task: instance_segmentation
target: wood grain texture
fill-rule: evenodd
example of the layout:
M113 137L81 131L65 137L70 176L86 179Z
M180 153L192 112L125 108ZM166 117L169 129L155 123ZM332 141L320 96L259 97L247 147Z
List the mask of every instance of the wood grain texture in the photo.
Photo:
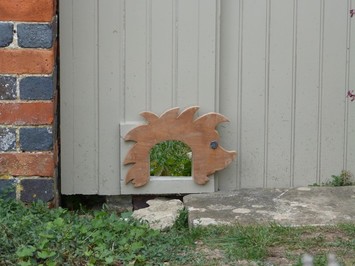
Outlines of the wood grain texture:
M136 141L136 143L130 150L125 157L124 164L134 164L129 170L125 178L126 183L132 182L136 188L143 186L149 182L149 152L153 146L161 142L169 140L175 140L183 142L191 148L193 156L192 160L193 170L193 178L195 182L200 185L206 184L209 180L208 176L228 166L236 156L236 151L227 151L218 145L212 148L211 142L218 143L220 138L216 128L219 123L228 121L228 119L220 114L212 112L201 116L194 120L194 116L199 107L194 106L188 108L179 115L179 108L173 108L166 111L159 117L153 113L144 111L141 115L148 121L148 124L139 126L128 132L125 137L125 141Z

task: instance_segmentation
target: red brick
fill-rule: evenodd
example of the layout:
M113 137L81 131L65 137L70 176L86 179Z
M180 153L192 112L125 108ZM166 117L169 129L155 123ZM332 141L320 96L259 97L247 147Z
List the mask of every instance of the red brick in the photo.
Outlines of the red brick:
M11 74L49 74L53 72L54 65L55 61L55 52L56 46L52 47L54 48L48 50L42 49L0 49L0 73Z
M0 124L11 125L45 125L52 124L54 119L53 106L53 102L27 102L25 103L0 103Z
M0 174L6 174L14 176L41 176L52 177L54 173L54 168L53 153L50 152L46 153L0 153Z
M0 20L5 21L15 21L38 22L47 22L51 21L56 11L56 0L0 0Z

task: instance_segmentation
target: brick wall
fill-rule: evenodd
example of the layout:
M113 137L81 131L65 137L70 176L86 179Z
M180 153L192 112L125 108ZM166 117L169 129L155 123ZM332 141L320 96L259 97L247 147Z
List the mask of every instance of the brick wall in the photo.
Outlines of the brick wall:
M25 202L31 202L38 199L57 205L57 126L56 119L57 101L56 78L56 52L57 42L56 37L57 31L56 0L0 0L0 195L19 199Z

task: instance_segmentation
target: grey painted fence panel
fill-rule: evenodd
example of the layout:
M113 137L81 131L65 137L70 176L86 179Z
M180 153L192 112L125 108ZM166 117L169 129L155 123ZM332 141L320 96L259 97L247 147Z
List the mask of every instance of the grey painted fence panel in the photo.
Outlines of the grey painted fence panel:
M224 148L238 150L238 159L218 175L218 190L229 190L247 187L278 187L301 186L325 181L343 169L355 172L355 104L345 97L347 90L355 89L354 64L354 19L349 18L349 9L355 5L355 0L330 1L282 0L163 0L132 1L116 0L97 1L60 0L61 68L62 188L63 194L121 194L120 184L120 151L128 149L120 139L119 124L142 122L140 111L148 110L158 113L175 106L184 107L192 105L201 105L200 114L212 111L218 111L230 118L230 123L219 126Z
M348 133L353 122L347 117L345 110L352 107L344 96L347 90L346 80L346 60L347 22L351 22L348 13L351 6L349 1L334 2L330 1L267 1L227 1L222 3L221 56L221 97L229 107L222 108L232 120L231 128L225 135L228 140L233 141L239 152L238 169L232 172L236 179L236 187L258 187L267 186L272 187L297 186L326 181L345 168L353 171L349 163L345 167L345 162L350 162L344 156L351 153L354 147L343 144L353 140ZM230 95L238 106L232 106L226 95ZM232 17L231 12L239 15L239 20ZM350 82L355 78L348 74ZM242 114L233 114L233 109L237 112ZM234 24L234 32L232 27L229 23Z
M64 19L63 23L69 32L62 31L63 45L68 48L68 53L63 53L63 60L71 72L67 78L65 68L67 67L62 67L61 84L62 88L68 88L68 90L63 89L61 103L62 139L64 143L61 148L62 154L62 189L63 193L94 194L98 193L98 146L97 93L97 38L97 6L95 0L86 1L81 0L61 2L61 9L63 17L68 17L69 26Z

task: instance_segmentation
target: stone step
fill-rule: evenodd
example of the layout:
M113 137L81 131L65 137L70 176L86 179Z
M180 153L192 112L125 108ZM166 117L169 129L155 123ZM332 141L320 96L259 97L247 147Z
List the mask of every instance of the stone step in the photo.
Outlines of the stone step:
M355 186L349 186L347 187L303 187L287 189L242 189L237 191L227 192L219 192L204 194L192 194L188 195L183 198L184 204L188 211L189 221L190 227L197 226L231 224L239 223L243 225L264 224L269 224L274 222L278 224L290 226L317 225L331 225L341 223L355 223Z

